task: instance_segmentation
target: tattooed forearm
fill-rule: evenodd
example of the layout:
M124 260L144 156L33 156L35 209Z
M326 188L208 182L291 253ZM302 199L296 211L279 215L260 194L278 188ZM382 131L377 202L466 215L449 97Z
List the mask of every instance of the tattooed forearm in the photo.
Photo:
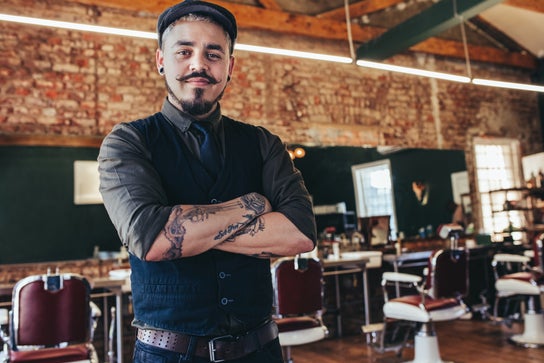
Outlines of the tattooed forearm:
M216 240L220 240L227 236L229 236L226 241L232 242L238 235L247 234L253 236L260 231L264 230L264 221L261 217L254 218L264 213L266 204L263 196L256 193L253 193L240 197L245 208L251 211L253 213L244 214L243 216L246 220L245 222L237 223L230 225L225 229L218 232L214 239Z
M197 206L189 209L185 214L182 207L178 206L174 207L173 211L174 217L164 226L164 232L166 237L170 243L170 247L165 251L164 256L167 259L174 259L182 257L183 244L185 237L186 229L184 224L188 221L194 223L205 222L209 217L211 215L226 209L239 208L243 207L242 203L238 202L234 202L226 205L218 206Z
M183 218L192 222L201 222L207 220L211 214L215 214L219 212L236 209L244 208L245 204L239 201L235 201L233 202L220 205L197 205L190 209L187 213L183 215Z
M236 223L228 226L223 230L218 232L218 233L214 238L214 240L221 240L227 236L233 234L233 235L237 233L236 231L237 231L245 225L244 223ZM232 238L232 236L230 236L227 240Z
M164 234L166 238L170 243L169 247L164 253L164 259L172 259L181 258L183 254L183 243L185 239L187 222L194 223L199 223L207 221L211 215L228 210L241 209L248 211L241 216L244 220L230 224L224 229L219 231L214 238L216 240L222 240L228 236L228 240L233 240L237 235L246 234L253 236L260 231L264 230L264 221L258 217L266 211L266 198L257 193L250 193L230 202L218 205L197 205L189 208L185 211L180 205L173 208L172 216L164 228Z
M183 225L184 220L182 217L183 209L180 207L174 207L174 217L171 221L166 224L164 228L164 232L166 237L170 242L170 248L164 252L164 257L167 259L171 259L180 258L182 255L182 246L186 231L185 227Z
M264 219L259 217L253 220L242 229L232 235L227 241L233 241L237 236L246 235L254 236L259 232L264 230L265 228L265 224Z

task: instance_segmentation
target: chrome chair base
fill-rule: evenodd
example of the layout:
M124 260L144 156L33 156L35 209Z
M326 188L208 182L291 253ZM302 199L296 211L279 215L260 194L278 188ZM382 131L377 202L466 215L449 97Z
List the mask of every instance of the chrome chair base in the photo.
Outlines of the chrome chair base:
M524 319L524 330L522 334L517 334L510 337L509 340L512 343L519 346L527 348L535 348L544 347L544 315L541 313L526 313Z
M417 334L414 338L415 355L413 360L405 363L454 363L441 360L439 349L438 342L436 335L423 335Z

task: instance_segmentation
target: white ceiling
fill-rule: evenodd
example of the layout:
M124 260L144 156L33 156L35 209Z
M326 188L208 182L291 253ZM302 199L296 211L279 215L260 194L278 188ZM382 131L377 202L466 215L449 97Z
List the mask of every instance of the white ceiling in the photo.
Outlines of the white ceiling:
M479 14L482 18L515 41L536 57L544 58L544 13L537 12L502 4L498 4Z

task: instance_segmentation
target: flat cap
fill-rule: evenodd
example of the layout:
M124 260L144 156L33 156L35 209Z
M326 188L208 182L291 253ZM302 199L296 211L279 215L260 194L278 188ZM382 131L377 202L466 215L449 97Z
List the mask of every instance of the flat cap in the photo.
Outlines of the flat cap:
M164 32L171 24L187 14L197 14L207 16L209 17L223 27L230 37L233 45L237 37L237 25L234 15L228 10L216 4L204 1L192 0L186 0L167 9L158 17L157 28L159 47L162 47L162 36Z

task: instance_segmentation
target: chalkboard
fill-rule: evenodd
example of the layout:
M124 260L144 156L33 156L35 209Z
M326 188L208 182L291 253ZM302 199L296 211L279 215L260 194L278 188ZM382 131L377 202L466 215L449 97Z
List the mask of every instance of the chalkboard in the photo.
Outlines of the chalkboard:
M70 147L56 147L0 146L0 263L40 262L91 258L95 245L101 250L110 251L118 251L120 247L120 240L102 204L86 205L74 205L73 164L75 160L97 160L98 148Z

